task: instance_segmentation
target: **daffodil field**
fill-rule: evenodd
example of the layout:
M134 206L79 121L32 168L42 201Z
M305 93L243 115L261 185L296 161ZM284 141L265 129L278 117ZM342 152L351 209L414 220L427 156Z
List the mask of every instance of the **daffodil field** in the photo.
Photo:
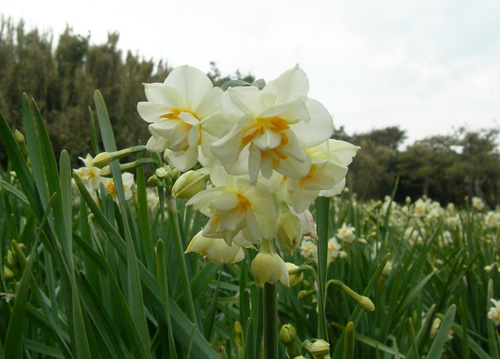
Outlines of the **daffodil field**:
M138 103L137 110L151 134L149 142L117 149L114 134L121 130L111 125L103 95L96 90L89 118L93 147L78 168L72 168L68 151L56 157L44 121L35 102L22 96L23 133L9 127L0 114L0 140L9 160L6 168L0 169L0 319L0 358L12 359L25 358L230 358L234 359L321 358L500 358L500 209L489 209L480 198L471 198L465 208L441 204L425 197L394 203L398 180L394 178L394 190L382 201L361 202L346 185L348 166L363 148L331 138L334 123L326 108L308 95L308 78L298 65L269 82L231 81L216 88L202 72L186 65L174 69L163 83L144 84L147 101Z

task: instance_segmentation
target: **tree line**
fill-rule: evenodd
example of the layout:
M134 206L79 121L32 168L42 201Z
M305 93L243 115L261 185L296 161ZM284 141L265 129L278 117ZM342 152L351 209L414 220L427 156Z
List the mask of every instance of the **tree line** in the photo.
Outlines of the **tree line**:
M340 127L333 136L362 146L349 170L348 185L363 199L380 199L392 192L398 178L397 190L395 199L401 203L408 196L413 200L424 195L445 204L449 203L464 204L467 198L478 197L484 200L490 208L495 208L500 200L500 158L497 146L499 128L472 130L465 127L458 128L452 134L431 136L407 146L401 149L406 138L406 132L396 126L373 130L369 132L349 135Z
M105 98L119 149L135 145L139 138L144 144L149 137L147 126L136 112L137 102L145 100L143 83L162 82L171 69L166 61L155 63L129 51L124 54L118 47L119 35L111 32L104 44L91 44L90 35L84 36L74 33L69 27L59 36L55 47L52 34L34 29L26 31L23 21L16 24L2 16L0 20L0 111L12 127L23 131L21 97L23 92L36 101L46 121L55 151L68 150L76 167L78 156L83 156L91 150L89 119L89 108L93 103L93 91L98 88ZM395 184L395 179L400 178L395 200L402 201L409 195L412 199L425 195L444 203L452 202L462 204L465 196L482 198L493 208L499 201L500 161L496 143L499 132L497 128L472 131L462 127L450 135L437 135L418 141L402 149L406 136L405 131L396 126L350 135L341 127L335 131L334 137L362 146L350 168L347 181L349 187L362 199L380 199L391 192ZM237 72L232 75L222 75L214 62L208 75L217 86L230 79L240 79L251 82L255 77ZM6 163L5 153L1 147L0 157L1 163Z

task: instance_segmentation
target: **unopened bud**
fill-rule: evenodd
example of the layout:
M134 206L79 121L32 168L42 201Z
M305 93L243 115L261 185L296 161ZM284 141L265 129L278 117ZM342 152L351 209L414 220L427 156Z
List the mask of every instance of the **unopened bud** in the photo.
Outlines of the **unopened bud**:
M314 289L307 291L304 290L299 292L298 295L298 299L301 300L305 300L311 296L315 294L316 294L317 291Z
M294 342L297 337L296 331L295 331L294 327L290 324L284 324L281 329L279 334L279 338L281 342L287 346L294 343Z
M157 169L156 168L155 174L159 179L163 179L167 177L168 175L167 169L165 167L161 167Z
M358 300L358 305L363 309L366 311L373 311L375 310L375 306L373 302L367 297L365 296L361 296L360 300Z
M172 188L172 195L177 198L188 200L196 194L202 191L206 188L206 184L208 180L208 170L200 171L194 171L190 170L181 175L175 182Z
M147 146L141 145L137 145L139 146L134 146L121 150L113 152L104 152L100 153L93 159L92 164L94 166L100 168L110 164L114 159L118 159L135 153L144 151Z
M292 263L286 262L285 264L289 273L290 281L290 286L294 286L301 282L303 278L303 273L298 266Z
M278 228L277 237L280 245L287 253L291 255L295 249L299 244L302 237L302 227L301 222L298 216L293 214L290 212L284 212L279 215L278 220Z
M150 187L157 187L163 184L163 183L156 175L152 175L147 181L147 185Z
M251 263L251 272L258 286L263 287L265 283L270 283L272 284L281 281L284 285L289 286L289 275L284 261L275 251L272 241L263 239L262 245L260 251Z
M12 251L8 250L7 255L7 264L12 267L14 267L16 263L16 261L14 255Z
M330 351L330 347L329 343L322 339L313 339L313 341L306 340L303 344L303 347L313 356L317 358L323 358L328 355L329 355Z
M13 271L12 271L6 266L4 266L4 278L6 281L10 281L14 279L14 275Z
M25 143L25 138L23 134L18 130L16 129L14 133L14 135L15 139L18 144L23 143Z
M100 168L102 168L108 165L112 162L113 158L111 154L108 152L101 152L93 159L92 164L94 166Z

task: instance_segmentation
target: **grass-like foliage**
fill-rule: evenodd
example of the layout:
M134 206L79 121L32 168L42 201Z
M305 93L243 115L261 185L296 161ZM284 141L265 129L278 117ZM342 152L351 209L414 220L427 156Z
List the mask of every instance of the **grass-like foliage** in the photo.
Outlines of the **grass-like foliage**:
M310 210L316 218L319 241L305 239L293 254L280 253L286 260L299 266L289 272L292 286L287 287L279 283L261 289L253 280L250 263L258 251L245 247L246 258L237 265L215 264L193 253L184 254L190 240L206 224L206 218L182 200L173 198L165 186L149 187L144 172L163 167L163 160L158 156L140 162L143 154L137 149L137 165L132 170L135 180L132 196L126 195L119 158L109 164L115 191L114 197L102 183L96 192L90 192L79 175L73 175L68 153L63 151L59 159L55 157L45 125L36 104L23 96L24 140L12 132L0 115L0 138L9 160L6 168L0 171L0 266L3 270L0 282L0 358L98 358L102 359L147 358L262 358L269 333L289 324L279 343L278 357L337 358L499 358L500 337L498 327L488 316L492 300L500 298L500 213L486 210L479 201L462 210L449 205L446 209L426 198L399 204L393 203L394 193L383 202L360 203L349 190L334 199L319 198ZM95 92L95 113L102 138L99 142L92 130L95 152L100 142L109 153L118 151L102 94ZM274 325L264 327L263 317L273 305L278 307ZM263 290L277 290L277 303L270 303ZM330 344L325 353L314 352L320 347L318 338Z

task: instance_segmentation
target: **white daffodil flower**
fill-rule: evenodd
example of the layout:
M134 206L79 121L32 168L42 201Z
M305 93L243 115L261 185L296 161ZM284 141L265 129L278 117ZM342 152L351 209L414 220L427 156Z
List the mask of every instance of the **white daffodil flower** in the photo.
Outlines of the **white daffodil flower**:
M139 102L137 108L140 116L146 121L150 123L149 130L152 136L145 147L149 150L155 152L160 152L170 148L169 159L180 171L185 171L193 167L199 159L198 150L200 146L207 149L213 139L221 135L218 123L221 122L220 111L220 100L222 93L221 88L214 88L209 78L202 72L194 67L186 66L180 66L171 71L164 83L145 84L146 102ZM211 155L210 151L206 151L201 158Z
M491 307L488 313L488 318L494 321L495 325L499 326L500 324L500 300L491 299L491 301L494 305L494 307Z
M133 188L135 185L133 174L128 172L122 173L122 179L123 189L125 200L129 200L133 194ZM113 200L118 201L118 196L116 187L113 178L103 178L102 182L103 182L106 193L112 196Z
M339 194L345 185L345 177L348 170L347 166L351 163L359 147L344 141L330 139L323 143L306 150L307 155L311 158L311 166L308 174L301 179L287 178L286 180L288 191L288 201L297 213L305 211L318 195L329 197Z
M272 196L266 187L260 183L253 186L247 178L227 175L221 167L213 167L210 174L211 182L215 187L199 192L188 201L187 205L192 205L210 218L203 231L205 237L223 238L229 246L240 232L246 241L253 244L260 244L263 238L274 238L276 234L276 218L277 214Z
M81 157L79 159L83 161L86 167L77 168L72 171L79 176L89 192L92 193L98 189L103 179L99 174L100 169L92 165L93 159L91 155L88 153L85 159Z
M333 131L333 121L326 108L318 102L306 96L309 88L307 76L300 67L296 66L268 84L261 90L254 86L231 88L224 93L221 102L221 110L229 132L220 139L212 144L212 152L223 164L228 173L235 175L249 173L252 185L256 183L259 172L266 178L270 178L274 170L286 176L299 179L307 175L311 167L310 159L303 149L317 145L329 138Z

